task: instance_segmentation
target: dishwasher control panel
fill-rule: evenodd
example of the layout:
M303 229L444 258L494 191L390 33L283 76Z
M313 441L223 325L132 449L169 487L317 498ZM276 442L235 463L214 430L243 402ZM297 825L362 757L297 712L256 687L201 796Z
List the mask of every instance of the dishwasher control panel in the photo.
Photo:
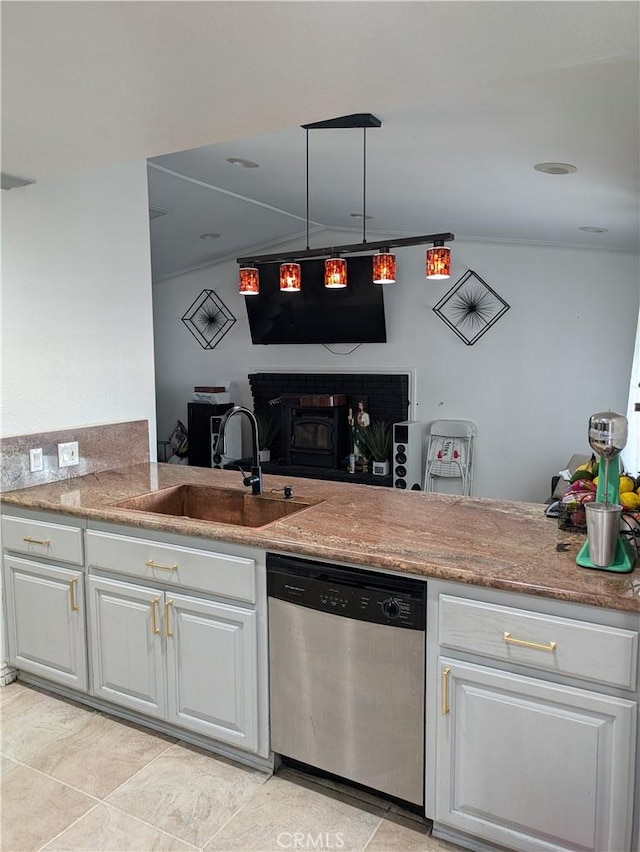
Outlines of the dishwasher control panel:
M291 566L270 567L267 574L267 590L269 596L305 607L367 622L409 629L425 630L425 598L426 584L415 583L415 588L401 580L397 584L394 578L371 576L369 572L345 571L341 577L339 570L333 569L323 572L320 564L310 571L317 576L308 576Z

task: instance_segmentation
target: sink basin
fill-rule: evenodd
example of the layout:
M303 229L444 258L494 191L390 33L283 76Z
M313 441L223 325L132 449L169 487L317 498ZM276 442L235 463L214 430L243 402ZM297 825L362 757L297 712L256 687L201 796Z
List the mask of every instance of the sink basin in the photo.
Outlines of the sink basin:
M263 495L255 495L237 490L203 485L186 484L167 488L127 499L114 504L113 507L117 508L168 515L212 522L250 527L261 527L284 517L298 512L315 504L292 499L286 500L282 497Z

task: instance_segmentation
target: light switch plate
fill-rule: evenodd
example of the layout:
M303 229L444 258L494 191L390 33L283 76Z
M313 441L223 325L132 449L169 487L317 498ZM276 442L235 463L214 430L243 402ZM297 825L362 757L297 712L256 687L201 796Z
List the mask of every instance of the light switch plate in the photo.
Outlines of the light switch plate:
M29 450L30 472L36 472L44 470L43 452L43 448L34 448Z
M58 451L58 464L60 468L65 467L79 465L79 452L77 440L72 442L60 443L57 445Z

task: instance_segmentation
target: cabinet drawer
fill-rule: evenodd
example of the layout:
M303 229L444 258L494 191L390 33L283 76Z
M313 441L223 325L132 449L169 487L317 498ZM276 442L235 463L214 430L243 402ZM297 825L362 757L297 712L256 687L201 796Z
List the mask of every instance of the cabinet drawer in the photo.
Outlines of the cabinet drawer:
M112 572L116 572L166 585L195 589L251 603L256 602L255 563L253 559L193 549L146 540L89 530L87 534L87 561L89 566Z
M516 664L627 689L635 689L637 672L638 632L564 618L445 595L439 597L439 642L441 646Z
M70 526L7 516L2 516L2 533L3 545L5 549L31 556L35 556L79 565L83 564L83 550L82 529Z

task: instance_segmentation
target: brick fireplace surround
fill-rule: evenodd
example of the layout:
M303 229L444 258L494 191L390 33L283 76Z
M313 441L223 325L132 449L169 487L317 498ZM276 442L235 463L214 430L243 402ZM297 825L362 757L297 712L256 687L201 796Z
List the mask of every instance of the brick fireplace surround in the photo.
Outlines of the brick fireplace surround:
M269 403L281 397L323 394L345 394L350 401L359 398L366 399L371 421L398 422L409 418L409 374L353 373L279 373L263 372L250 374L249 379L256 414L268 414L278 421L280 417L280 407ZM281 465L276 461L263 465L265 472L276 472L327 479L337 479L385 485L391 485L391 477L381 477L368 474L349 474L343 469L318 470L314 468Z

